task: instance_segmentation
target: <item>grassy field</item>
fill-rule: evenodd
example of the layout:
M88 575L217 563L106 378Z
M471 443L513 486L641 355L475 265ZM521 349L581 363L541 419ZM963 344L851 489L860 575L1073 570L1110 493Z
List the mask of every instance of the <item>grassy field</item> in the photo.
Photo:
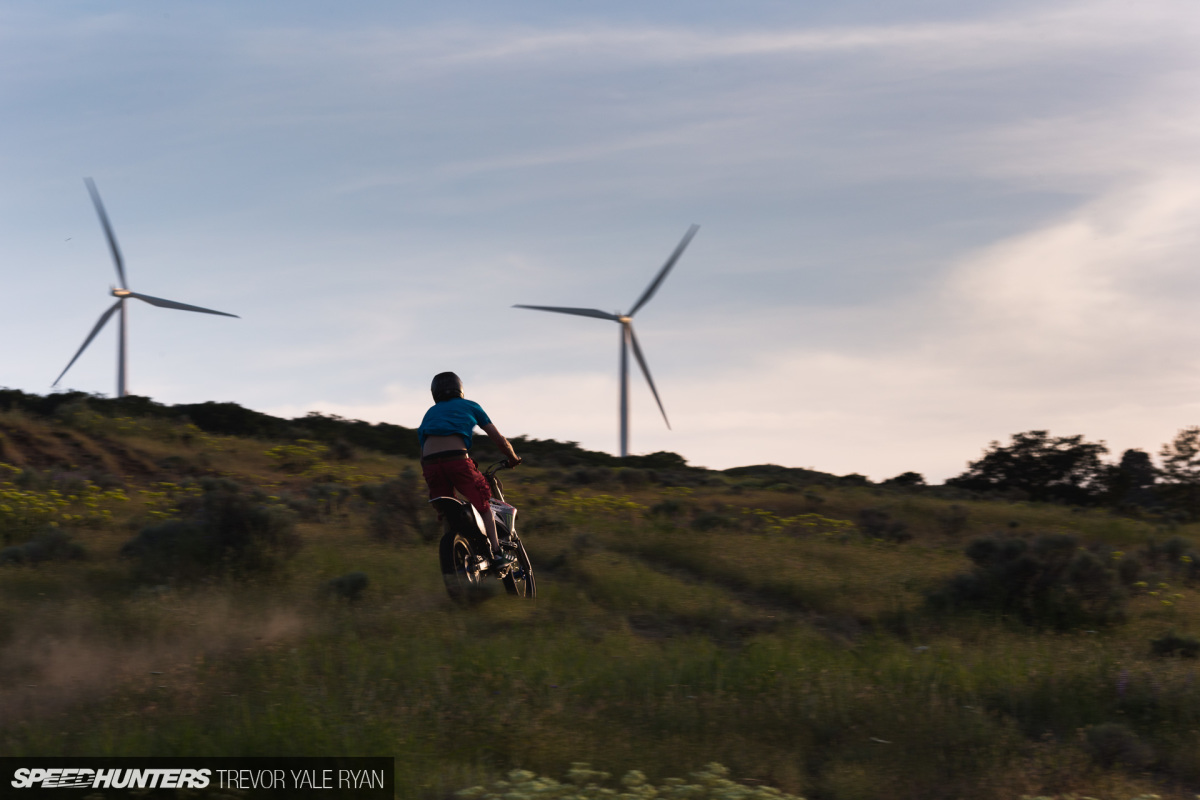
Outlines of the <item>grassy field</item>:
M962 547L978 535L1069 532L1123 555L1174 534L1200 541L1200 531L1055 506L945 499L868 487L821 487L774 492L712 472L683 487L631 480L597 467L582 479L567 470L524 466L507 481L539 583L536 602L499 595L468 608L452 605L441 584L436 545L408 535L384 542L368 534L371 506L354 494L334 503L329 488L385 481L415 464L366 452L336 463L275 450L276 443L209 437L163 422L71 420L71 426L0 415L0 516L7 545L20 544L24 531L53 518L86 552L86 559L0 564L0 750L7 755L382 755L396 757L399 796L436 799L519 768L560 778L576 761L619 775L637 768L655 783L717 761L746 786L768 785L814 800L993 798L1076 795L1117 800L1148 794L1191 799L1200 791L1200 697L1196 659L1153 656L1149 642L1168 633L1200 635L1200 595L1164 572L1130 597L1126 622L1092 629L1036 629L992 613L935 614L924 605L925 593L971 567ZM220 475L261 491L264 504L309 497L296 554L271 574L185 584L139 580L118 550L143 526L168 517L189 490L189 475ZM909 540L872 539L856 524L867 507L906 524ZM360 601L350 603L323 589L327 580L363 570L371 581Z

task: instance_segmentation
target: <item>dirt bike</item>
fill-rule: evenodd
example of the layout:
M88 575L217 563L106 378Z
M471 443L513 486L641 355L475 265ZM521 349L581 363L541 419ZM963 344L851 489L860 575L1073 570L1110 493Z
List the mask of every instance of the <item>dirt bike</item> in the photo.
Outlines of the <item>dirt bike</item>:
M502 461L491 465L483 473L492 493L489 503L494 516L501 548L513 554L516 560L506 565L497 565L490 561L491 550L482 518L471 504L452 497L440 497L429 500L442 518L444 530L439 547L440 562L446 589L453 600L464 603L487 596L490 582L499 580L509 594L533 599L536 589L532 566L515 527L517 509L506 502L503 495L503 487L496 473L509 465Z

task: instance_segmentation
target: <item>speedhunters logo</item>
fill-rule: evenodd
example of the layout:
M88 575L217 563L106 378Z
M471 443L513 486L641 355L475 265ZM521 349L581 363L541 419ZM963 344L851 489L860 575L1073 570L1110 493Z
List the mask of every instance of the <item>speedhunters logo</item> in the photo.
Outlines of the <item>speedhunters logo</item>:
M24 758L0 757L0 798L32 798L48 793L59 800L78 797L90 800L115 800L119 798L236 797L254 800L261 798L323 798L327 800L392 800L395 788L393 758L290 757L276 758L110 758Z
M117 769L61 768L43 769L17 768L10 784L15 788L89 788L93 789L110 788L161 788L168 789L179 788L202 789L209 788L211 770L175 768L155 769Z

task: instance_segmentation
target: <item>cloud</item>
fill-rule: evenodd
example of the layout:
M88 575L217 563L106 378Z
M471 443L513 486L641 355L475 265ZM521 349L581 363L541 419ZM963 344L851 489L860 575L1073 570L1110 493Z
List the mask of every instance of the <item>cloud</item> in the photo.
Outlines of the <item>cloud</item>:
M956 339L980 355L989 351L1030 366L1057 369L1076 364L1111 378L1114 367L1126 372L1155 371L1161 366L1152 354L1172 351L1182 343L1200 341L1200 326L1193 332L1181 325L1187 313L1178 301L1180 289L1200 290L1200 278L1194 278L1193 255L1200 246L1200 232L1194 222L1200 215L1200 169L1119 188L1054 223L987 248L960 265L946 285L944 300L968 337Z
M994 66L1001 63L1025 63L1032 58L1062 59L1077 51L1130 48L1152 42L1160 46L1187 46L1200 24L1193 6L1177 0L1162 0L1135 6L1111 0L1054 6L1034 12L1003 13L968 21L822 26L788 25L756 29L752 22L735 29L713 30L700 26L618 24L592 20L541 28L524 25L430 25L415 29L394 28L320 31L279 28L246 36L247 46L265 61L279 63L317 58L375 63L376 75L416 80L439 68L483 68L546 61L591 68L600 62L614 69L636 64L674 64L712 60L881 53L899 54L941 69L956 63Z

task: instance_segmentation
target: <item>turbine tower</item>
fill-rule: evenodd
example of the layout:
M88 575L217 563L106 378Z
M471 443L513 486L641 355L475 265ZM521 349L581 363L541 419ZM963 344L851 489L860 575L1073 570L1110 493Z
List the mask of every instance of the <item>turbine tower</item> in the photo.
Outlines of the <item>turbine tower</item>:
M111 295L119 299L104 312L73 358L52 385L56 386L62 378L114 314L119 313L117 382L117 397L124 397L127 393L127 320L126 300L133 297L155 306L224 316L237 317L236 315L145 295L129 290L121 253L107 215L94 182L91 178L84 178L106 236L120 283L120 287L112 288Z
M643 374L647 381L666 424L670 430L668 419L633 330L632 318L637 311L649 301L680 257L698 230L698 225L692 224L658 274L628 313L610 313L596 309L519 305L513 307L600 318L620 323L621 329L619 380L620 385L619 396L620 456L624 459L628 454L629 425L628 420L629 397L628 382L628 352L631 347Z

